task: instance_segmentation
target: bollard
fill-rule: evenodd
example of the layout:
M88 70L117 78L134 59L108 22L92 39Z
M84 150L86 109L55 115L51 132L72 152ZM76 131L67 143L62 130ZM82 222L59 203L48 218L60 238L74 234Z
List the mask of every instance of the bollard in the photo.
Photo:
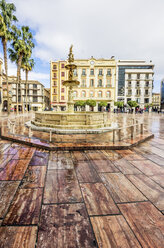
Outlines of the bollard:
M52 142L52 129L50 129L50 142Z
M29 137L31 137L31 125L29 128Z
M134 126L131 126L131 138L135 137L134 136Z
M141 128L140 132L142 135L144 131L143 127L143 123L141 123Z
M113 128L113 143L115 143L115 130Z
M121 140L121 129L119 129L118 132L118 138L120 142Z

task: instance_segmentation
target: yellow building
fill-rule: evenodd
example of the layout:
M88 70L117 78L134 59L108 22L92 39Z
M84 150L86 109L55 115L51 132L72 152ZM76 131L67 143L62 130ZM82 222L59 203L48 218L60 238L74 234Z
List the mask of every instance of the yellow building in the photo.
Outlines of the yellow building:
M113 110L114 107L116 79L116 62L114 58L108 59L96 59L92 57L89 59L84 60L80 59L73 62L77 65L77 68L74 72L74 78L80 82L79 86L73 89L74 95L74 101L91 99L96 101L97 104L93 111L100 111L99 104L102 100L107 102L107 109ZM51 76L50 74L51 86L51 107L55 110L66 110L67 104L67 91L66 87L62 85L63 81L68 78L67 70L66 72L65 66L67 63L67 61L55 61L50 63L51 69L50 67ZM90 110L88 106L86 106L86 110Z
M152 96L152 100L153 108L152 106L153 110L157 110L160 109L161 100L160 93L153 93Z

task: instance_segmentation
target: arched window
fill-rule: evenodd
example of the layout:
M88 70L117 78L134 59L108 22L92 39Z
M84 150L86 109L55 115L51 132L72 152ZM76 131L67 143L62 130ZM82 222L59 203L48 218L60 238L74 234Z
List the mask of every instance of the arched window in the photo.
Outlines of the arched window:
M99 87L102 87L102 79L99 79L98 84Z
M101 99L102 95L102 91L99 91L98 93L98 97L100 97Z
M76 98L78 96L77 91L74 91L73 94L74 97Z
M111 97L111 92L109 91L106 92L106 97L109 98Z
M90 97L93 97L94 93L93 95L93 91L90 91Z
M86 92L84 91L82 91L82 97L86 97Z

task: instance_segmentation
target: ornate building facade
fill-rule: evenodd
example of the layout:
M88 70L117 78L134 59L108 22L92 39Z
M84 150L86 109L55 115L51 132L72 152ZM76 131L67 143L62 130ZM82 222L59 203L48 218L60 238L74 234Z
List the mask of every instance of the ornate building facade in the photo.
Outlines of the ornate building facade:
M101 101L105 101L107 104L107 110L109 109L113 110L114 106L115 97L116 77L116 62L114 58L108 59L96 59L91 56L91 59L81 60L76 60L74 61L78 68L74 72L74 78L80 82L80 85L73 89L74 101L91 99L96 101L96 106L93 111L97 111L100 109L99 104ZM62 85L63 81L68 78L67 72L65 68L67 61L55 61L50 63L51 65L50 71L51 71L50 79L51 85L50 84L51 92L51 107L55 110L65 110L67 106L67 101L68 97L66 87ZM86 108L90 108L87 105Z
M3 61L0 57L0 113L2 111L3 105L3 94L2 81L2 76L3 74L2 69Z

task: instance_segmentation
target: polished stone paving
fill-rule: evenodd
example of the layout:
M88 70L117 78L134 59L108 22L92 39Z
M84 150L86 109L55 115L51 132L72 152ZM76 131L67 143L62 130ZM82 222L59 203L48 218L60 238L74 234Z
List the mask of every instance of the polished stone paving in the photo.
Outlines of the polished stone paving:
M164 242L164 125L164 116L156 114L146 114L135 117L138 118L143 118L150 132L154 133L155 137L151 140L147 141L132 149L110 151L112 150L92 151L87 150L81 151L62 151L52 152L2 140L0 140L0 248L52 248L56 247L63 248L87 247L116 248L118 247L129 248L141 247L146 248L163 248ZM120 125L124 125L129 122L128 115L120 115L115 116L119 121ZM1 124L5 125L6 120L5 117Z

